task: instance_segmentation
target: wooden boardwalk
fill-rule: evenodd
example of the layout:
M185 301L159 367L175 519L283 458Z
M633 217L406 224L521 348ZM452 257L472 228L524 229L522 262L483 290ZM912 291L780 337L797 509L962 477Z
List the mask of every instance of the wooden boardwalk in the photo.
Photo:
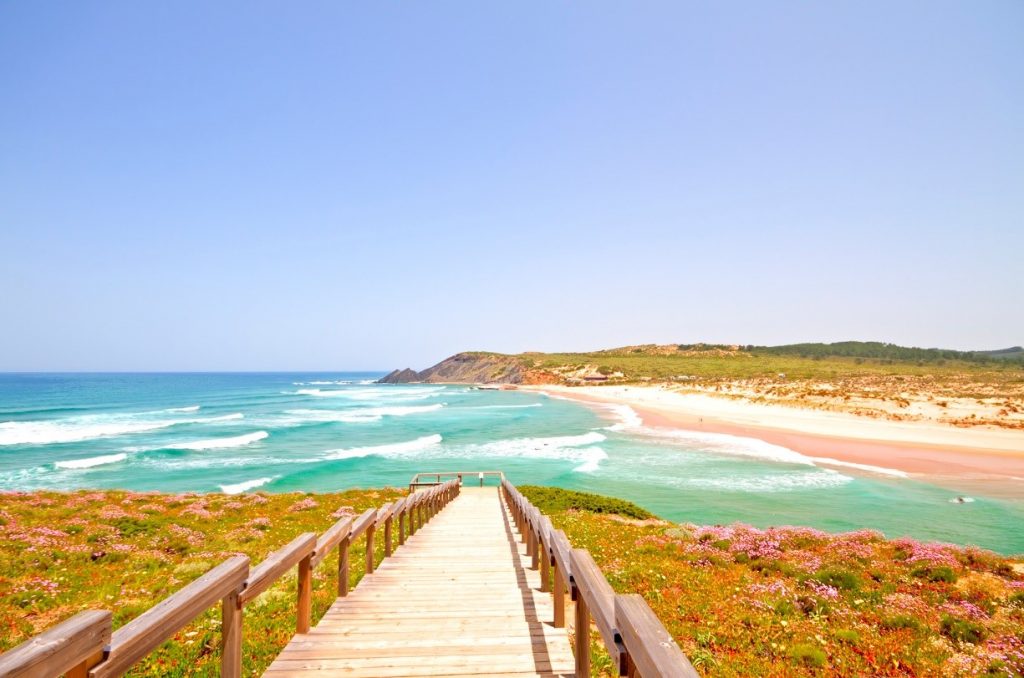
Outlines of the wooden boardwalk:
M244 616L246 607L293 569L297 570L295 617L296 634L266 672L272 678L326 676L571 676L587 678L591 675L591 628L596 629L619 675L644 678L700 678L677 644L641 596L614 591L587 550L572 548L567 537L498 471L418 473L410 483L411 494L355 517L343 516L322 534L304 533L268 555L254 568L245 554L228 558L116 630L111 610L85 610L0 655L0 678L118 678L217 604L221 609L220 676L242 678ZM315 628L310 628L313 572L335 553L338 570L338 598ZM348 591L350 546L361 537L367 541L366 574L354 591ZM374 540L378 528L383 534L385 561L375 569ZM482 483L496 477L501 488L463 487L463 479L476 477ZM568 617L575 620L575 652L571 651L565 625Z
M329 671L351 676L574 676L574 658L565 628L554 628L552 595L540 592L540 571L530 569L530 560L514 523L494 487L482 488L463 487L457 497L424 525L345 597L340 597L315 627L293 639L264 674L271 677L324 675Z

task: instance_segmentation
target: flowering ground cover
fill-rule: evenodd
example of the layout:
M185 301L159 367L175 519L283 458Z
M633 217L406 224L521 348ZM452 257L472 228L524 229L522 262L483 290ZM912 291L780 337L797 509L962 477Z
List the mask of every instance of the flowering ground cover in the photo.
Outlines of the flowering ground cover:
M0 493L0 650L7 649L84 609L108 609L114 613L114 627L119 627L230 556L245 553L256 563L306 530L321 533L344 514L356 514L406 494L402 491L386 489L315 495L294 494L180 495L127 492ZM245 609L243 640L244 674L260 675L295 632L296 577L294 569ZM215 675L219 674L220 610L217 605L130 672L134 675ZM314 571L312 619L317 620L335 599L337 569L334 555ZM362 576L365 559L365 539L358 539L350 554L353 583ZM377 540L378 558L382 557L382 539Z
M786 527L763 530L743 525L707 527L666 523L623 501L558 489L522 487L523 492L565 530L574 546L589 549L616 591L642 593L702 674L718 676L848 676L1024 675L1024 569L1021 562L973 548L887 539L869 530L834 536L810 528ZM256 563L303 531L322 532L340 516L391 501L405 492L388 489L327 494L174 495L124 492L0 493L0 649L6 649L84 609L111 609L119 627L232 554L244 553ZM293 571L245 609L243 657L246 675L259 675L293 635L296 583ZM132 675L216 675L219 667L220 613L215 607L132 671ZM318 619L334 599L336 570L333 557L314 572L313 618ZM612 675L595 631L595 674ZM362 576L363 539L352 550L353 583Z
M804 527L758 529L747 525L711 526L660 524L575 508L582 503L568 495L561 503L545 488L523 487L523 494L544 504L556 527L565 530L574 547L588 549L616 591L642 593L694 664L704 675L741 676L847 675L852 676L1024 676L1024 567L1019 559L1008 559L980 549L902 539L888 540L870 529L835 535ZM597 662L599 671L610 675L606 658ZM593 647L601 645L594 634Z

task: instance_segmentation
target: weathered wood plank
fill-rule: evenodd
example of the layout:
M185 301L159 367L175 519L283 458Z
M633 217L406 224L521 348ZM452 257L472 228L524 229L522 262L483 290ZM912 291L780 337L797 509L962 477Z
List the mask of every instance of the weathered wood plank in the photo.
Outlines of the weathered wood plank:
M313 568L317 567L340 542L349 535L354 519L350 517L346 517L339 520L320 536L317 541L312 562Z
M301 534L286 545L270 554L267 558L251 571L245 582L244 588L239 597L243 606L261 594L290 569L295 566L303 559L313 553L317 543L316 535L312 532Z
M452 486L438 486L409 496L395 515L416 515L417 529L406 535L404 544L346 597L337 601L310 632L294 639L267 671L268 676L302 675L308 672L343 671L347 675L385 676L412 675L499 675L505 673L571 675L574 661L566 632L551 625L553 614L551 596L540 592L540 573L528 569L529 559L509 532L510 517L498 499L497 488L463 488L457 495Z
M615 616L619 632L628 651L630 659L641 676L660 676L666 678L698 678L699 675L679 647L641 596L634 594L614 596Z
M82 612L13 648L0 655L0 676L22 677L51 676L60 675L85 662L99 652L111 639L112 613L108 611L92 610Z
M220 564L174 594L165 599L113 633L107 658L91 670L89 675L93 678L119 675L211 606L231 594L240 591L249 572L249 558L245 556L235 556Z

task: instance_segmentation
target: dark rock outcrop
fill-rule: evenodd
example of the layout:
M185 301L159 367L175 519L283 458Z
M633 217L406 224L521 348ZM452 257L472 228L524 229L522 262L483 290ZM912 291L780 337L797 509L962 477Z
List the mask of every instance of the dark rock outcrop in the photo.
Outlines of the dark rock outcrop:
M419 374L410 368L400 370L396 369L384 377L378 380L377 383L388 384L393 384L408 383L420 381Z
M417 373L410 369L396 370L381 379L378 383L408 383L413 382L448 383L522 384L528 368L521 357L490 353L467 352L454 355L429 368Z

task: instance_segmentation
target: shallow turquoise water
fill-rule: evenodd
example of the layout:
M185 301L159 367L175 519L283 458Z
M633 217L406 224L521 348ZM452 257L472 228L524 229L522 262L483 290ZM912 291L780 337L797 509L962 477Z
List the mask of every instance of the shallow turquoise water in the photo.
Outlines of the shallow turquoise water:
M806 524L833 531L872 527L888 534L979 545L1005 553L1024 553L1024 501L1002 501L975 495L973 503L950 503L957 491L882 473L868 473L814 463L795 452L750 439L708 434L644 429L628 408L591 408L534 393L481 391L459 386L383 386L370 383L377 374L178 374L0 375L0 490L99 488L176 491L319 491L388 485L404 486L417 471L501 469L516 483L537 483L598 492L630 499L668 519L701 523L747 522L755 525Z

